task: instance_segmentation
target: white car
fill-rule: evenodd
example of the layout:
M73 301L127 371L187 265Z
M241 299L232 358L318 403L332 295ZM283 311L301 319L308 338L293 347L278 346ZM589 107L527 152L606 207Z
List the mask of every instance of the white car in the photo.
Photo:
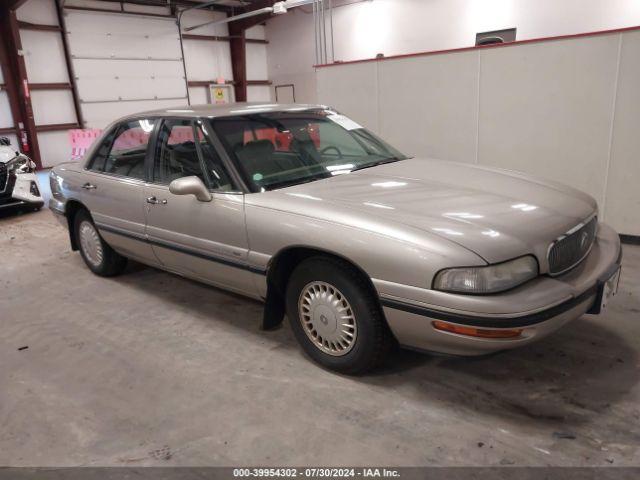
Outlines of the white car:
M11 207L25 207L37 210L41 208L44 202L39 189L37 179L35 172L35 163L28 157L16 151L12 148L8 139L3 136L0 140L0 210Z

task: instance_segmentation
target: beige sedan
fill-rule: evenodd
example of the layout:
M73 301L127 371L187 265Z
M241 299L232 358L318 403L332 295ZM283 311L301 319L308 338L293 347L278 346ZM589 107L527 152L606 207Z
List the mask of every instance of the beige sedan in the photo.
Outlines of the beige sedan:
M71 243L94 273L106 276L121 274L128 258L264 301L264 328L274 328L288 315L295 336L308 356L329 369L358 374L380 364L393 344L415 349L461 355L478 355L521 346L537 340L586 313L599 314L617 289L622 251L617 233L598 220L598 209L593 197L566 186L513 172L465 164L408 157L350 119L325 106L240 104L151 111L118 120L108 127L81 163L64 164L52 170L50 179L53 196L49 207L69 230Z

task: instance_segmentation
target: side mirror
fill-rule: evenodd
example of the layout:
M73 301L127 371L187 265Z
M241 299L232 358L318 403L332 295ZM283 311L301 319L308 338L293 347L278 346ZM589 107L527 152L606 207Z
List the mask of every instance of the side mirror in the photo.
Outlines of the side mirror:
M194 195L196 199L203 202L207 202L211 201L213 197L204 184L197 176L189 176L173 180L169 185L169 191L175 195Z

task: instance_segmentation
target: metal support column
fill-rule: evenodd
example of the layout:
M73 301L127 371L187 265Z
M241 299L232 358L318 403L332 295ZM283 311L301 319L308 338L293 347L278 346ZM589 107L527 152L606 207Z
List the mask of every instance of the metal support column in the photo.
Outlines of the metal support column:
M247 102L247 80L246 57L246 41L245 30L235 22L228 25L230 38L230 51L232 66L232 70L234 82L235 98L236 102Z
M22 151L30 156L39 168L43 168L39 149L36 129L31 101L25 61L24 60L18 22L15 11L5 7L0 7L0 22L2 31L1 40L6 50L7 60L15 88L12 94L17 95L19 116L13 119L18 126L18 139ZM10 80L6 79L7 85ZM8 96L12 96L10 91Z

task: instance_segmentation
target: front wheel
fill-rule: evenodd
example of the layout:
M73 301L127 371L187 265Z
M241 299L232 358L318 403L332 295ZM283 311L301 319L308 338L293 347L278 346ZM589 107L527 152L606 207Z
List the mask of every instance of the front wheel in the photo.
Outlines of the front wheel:
M127 259L116 252L103 240L93 222L88 212L82 210L75 215L74 229L76 237L76 241L82 257L85 263L92 272L101 276L114 276L120 274L126 267Z
M339 372L351 374L360 374L372 369L382 363L393 342L393 338L384 318L375 293L359 272L345 262L327 257L314 257L304 261L294 270L288 283L286 296L287 314L296 338L306 353L315 361L325 367Z

